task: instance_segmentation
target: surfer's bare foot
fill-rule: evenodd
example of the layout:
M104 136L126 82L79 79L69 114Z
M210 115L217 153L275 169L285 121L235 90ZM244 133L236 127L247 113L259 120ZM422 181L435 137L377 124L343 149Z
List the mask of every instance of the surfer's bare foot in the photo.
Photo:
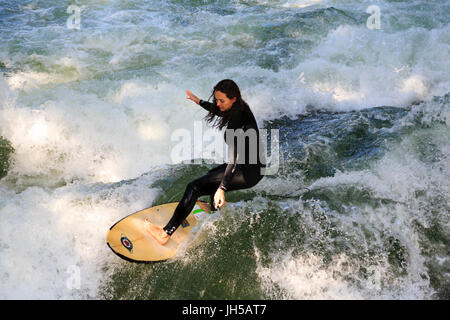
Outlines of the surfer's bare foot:
M145 218L144 223L144 227L157 242L162 245L165 245L168 241L170 237L162 228L150 222L149 218Z
M211 206L209 204L199 201L198 200L198 204L202 210L203 209L206 213L210 213L211 211Z

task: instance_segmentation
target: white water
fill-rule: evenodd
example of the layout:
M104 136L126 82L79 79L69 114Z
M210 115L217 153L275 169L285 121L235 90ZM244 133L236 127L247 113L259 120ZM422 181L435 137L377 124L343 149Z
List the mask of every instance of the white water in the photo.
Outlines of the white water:
M55 23L33 28L25 27L27 21L38 26L43 18L52 19L44 4L21 6L22 14L10 31L11 37L19 42L19 49L0 44L0 61L16 71L0 77L0 134L10 141L15 150L8 176L0 181L0 268L1 298L73 299L97 297L100 284L110 271L101 268L117 261L105 244L105 234L110 225L125 215L151 205L160 190L149 188L159 175L154 169L170 166L170 137L174 129L185 128L192 131L192 122L205 115L205 111L186 99L184 90L189 89L203 99L209 97L213 84L224 78L234 78L259 121L305 113L307 105L332 111L348 111L383 105L406 106L417 100L430 100L433 96L446 94L450 88L449 25L432 28L413 27L397 30L369 30L364 26L343 24L322 35L310 36L315 46L309 51L299 51L298 55L306 56L293 68L284 68L282 63L278 72L253 64L255 57L282 54L276 44L263 46L259 36L245 26L255 27L288 20L290 9L326 7L330 3L339 8L339 3L314 1L279 1L264 13L240 13L224 16L208 11L185 12L180 8L179 24L173 24L172 8L165 1L151 11L133 10L131 3L87 1L80 31L66 30L64 17ZM295 257L285 253L280 256L281 265L260 268L261 277L286 289L288 298L367 298L367 292L357 290L341 279L333 279L333 271L338 270L342 276L353 271L342 267L345 256L336 257L328 268L318 267L321 256ZM316 181L317 185L340 183L343 178L355 183L360 180L377 181L370 187L385 195L393 191L397 199L408 201L411 181L429 187L423 177L431 170L413 162L406 170L401 159L389 154L373 172L339 174L332 178ZM418 268L402 292L380 291L379 297L421 298L429 296L428 281L417 278L424 268L414 237L406 240L414 256L414 268ZM80 286L74 290L72 266L79 271ZM140 68L148 69L148 76L129 77ZM368 212L369 218L381 216L373 225L388 218L377 212ZM33 52L34 42L41 43L45 52ZM390 7L385 17L395 17L396 7ZM130 184L115 185L111 183L135 178ZM302 37L301 32L293 28L290 37ZM448 153L448 145L444 140L440 147ZM398 223L409 229L407 218ZM393 190L382 189L390 181ZM355 0L355 5L365 9L365 5ZM443 177L436 180L448 187ZM383 263L376 271L383 274Z

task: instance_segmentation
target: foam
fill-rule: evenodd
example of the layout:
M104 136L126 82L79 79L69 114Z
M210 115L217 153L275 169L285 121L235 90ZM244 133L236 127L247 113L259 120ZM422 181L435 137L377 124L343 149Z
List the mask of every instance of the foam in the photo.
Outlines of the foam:
M2 256L0 263L0 275L3 290L0 296L3 299L85 299L98 297L103 278L118 261L105 244L106 230L116 221L128 214L149 206L159 194L159 190L147 187L149 183L157 177L148 175L129 183L114 187L102 185L87 185L75 184L52 190L46 190L40 187L30 187L19 194L9 191L0 185L1 192L0 213L4 221L0 227L1 234L0 249ZM110 266L105 270L106 265Z
M293 69L282 63L277 71L258 66L255 61L236 65L236 57L240 57L242 48L235 45L245 41L252 56L272 54L271 43L259 48L261 41L252 31L269 17L282 21L288 17L278 7L326 6L328 2L306 1L257 2L272 6L269 11L224 15L202 10L172 12L173 4L155 10L144 3L136 4L150 10L123 10L121 1L90 1L82 16L81 29L73 32L55 24L35 26L34 14L52 14L51 10L40 12L36 4L28 4L17 18L21 25L31 24L33 28L11 30L15 37L25 40L13 48L0 47L0 58L9 70L0 79L0 134L10 141L15 150L8 175L0 181L0 252L1 298L96 298L102 281L114 270L114 257L104 243L105 229L125 215L151 205L160 191L149 187L158 177L158 169L171 167L169 138L174 130L183 128L193 132L192 122L205 115L205 111L186 99L185 88L206 100L215 83L224 78L235 78L259 121L306 113L308 107L333 111L344 111L384 105L402 106L444 94L449 89L448 26L429 30L422 28L371 30L359 25L343 25L312 37L294 29L290 34L313 42L310 48L297 53L302 59ZM411 226L413 218L427 226L427 214L413 196L416 190L449 193L448 158L441 158L432 169L408 153L407 143L397 152L392 151L368 171L337 173L334 177L319 179L311 188L335 188L347 185L369 189L375 197L390 199L398 204L382 209L365 208L359 219L355 213L339 221L350 231L355 218L376 233L387 228L406 245L412 262L407 277L401 284L405 289L378 289L376 297L430 297L428 279L421 279L419 274L426 274L425 261ZM322 255L310 253L300 257L286 252L272 258L280 264L263 265L258 259L258 271L268 290L276 283L283 289L287 298L368 298L372 291L359 288L343 279L357 269L351 256L336 254L328 266L321 265ZM262 183L255 188L285 195L289 182L301 189L301 175L298 179L278 177ZM69 289L68 282L73 265L80 273L81 289ZM382 280L390 277L383 260L371 272ZM435 136L442 154L448 156L449 149L444 137ZM395 16L399 11L392 6L382 17ZM140 64L138 57L145 54L150 64ZM148 75L132 77L128 75L148 70ZM204 39L204 27L212 28L210 34ZM446 125L450 122L449 112L444 110ZM363 279L355 279L355 283L369 284ZM409 203L414 207L408 211L403 203ZM109 263L113 266L106 271L102 268ZM51 45L41 46L51 38ZM32 53L37 47L42 54ZM363 231L355 230L355 237ZM423 111L428 115L429 105Z
M297 76L303 72L303 82L294 83L299 87L299 99L305 90L312 90L315 94L317 101L307 101L315 105L333 111L340 111L359 110L365 108L385 105L406 106L417 100L429 100L435 95L444 95L448 89L443 83L448 83L448 76L442 71L449 68L448 60L442 52L446 52L447 45L438 40L443 34L448 33L448 28L426 31L420 28L393 33L375 32L364 27L343 25L331 31L323 41L315 48L307 61L300 63L296 69ZM420 38L424 44L420 47L410 45ZM413 51L416 58L411 63L410 56ZM427 48L434 48L431 57Z
M139 87L134 81L126 82L117 90L111 90L108 103L91 94L82 94L72 90L58 89L55 93L58 99L47 101L33 109L17 106L0 109L0 124L3 136L11 142L15 149L13 166L10 175L43 175L56 174L66 181L77 179L94 182L112 182L135 177L147 171L152 167L172 164L171 153L171 135L174 130L184 128L192 133L195 114L206 114L192 103L186 100L182 92L175 96L171 93L177 89L171 85L161 85L158 90L150 90L148 86ZM9 103L14 104L14 99L10 98Z
M297 215L307 231L307 236L301 254L288 251L273 252L268 263L261 259L258 248L254 248L258 266L257 272L262 281L263 290L271 297L291 299L428 299L436 293L430 282L429 263L435 263L443 268L449 259L445 257L445 250L438 244L423 244L424 238L417 227L417 223L429 229L436 221L444 230L449 228L445 205L450 189L448 140L439 125L431 128L416 128L414 133L388 145L387 153L379 160L371 164L369 169L354 171L338 172L332 177L326 177L316 180L308 187L312 192L316 190L331 191L334 197L345 195L348 188L355 188L366 192L372 200L378 199L384 203L374 206L368 203L343 205L347 210L339 213L331 210L319 201L287 200L285 204L288 209L286 213ZM442 109L442 102L431 102L417 106L396 126L395 131L417 125L418 116L424 114L420 122L429 126L447 119L448 108ZM405 251L405 274L400 275L394 274L384 247L389 236L399 240ZM349 250L342 253L332 245L337 239L328 235L329 228L341 233ZM424 158L419 149L424 138L433 140L433 159ZM423 245L434 247L437 256L424 254ZM315 250L317 243L324 244L326 254ZM361 267L366 270L366 276L361 275ZM277 241L283 241L284 234ZM321 219L316 219L316 215L321 215ZM442 203L435 203L438 198Z

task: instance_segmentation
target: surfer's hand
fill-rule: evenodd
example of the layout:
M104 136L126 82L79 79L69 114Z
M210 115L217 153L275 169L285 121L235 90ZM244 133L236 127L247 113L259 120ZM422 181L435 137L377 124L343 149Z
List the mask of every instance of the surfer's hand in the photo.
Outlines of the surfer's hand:
M216 208L218 208L222 207L225 203L225 191L219 188L215 193L214 198L214 204Z
M199 104L200 99L189 91L190 90L186 90L186 94L188 95L187 99L189 99L193 101L198 104Z

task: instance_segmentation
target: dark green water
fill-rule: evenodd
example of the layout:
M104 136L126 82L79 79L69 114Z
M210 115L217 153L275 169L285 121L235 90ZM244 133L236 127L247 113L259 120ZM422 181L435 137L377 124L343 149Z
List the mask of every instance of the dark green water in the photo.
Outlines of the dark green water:
M450 136L446 120L449 109L447 96L435 99L429 104L425 103L407 108L381 107L346 113L318 113L305 115L293 120L281 119L272 122L267 127L281 128L282 167L276 177L265 177L261 187L246 191L230 192L226 199L234 204L209 219L198 231L191 244L175 260L148 265L125 264L115 272L104 292L106 298L121 299L262 299L298 298L284 282L300 287L308 280L314 283L315 272L326 272L326 276L318 281L325 298L331 288L321 281L342 281L341 296L360 294L362 298L397 298L406 294L402 285L428 280L435 291L433 298L446 299L448 294L444 266L439 265L436 255L445 255L450 241L442 224L448 219L448 208L445 191L436 186L444 184L445 156L436 152L446 145L445 139L436 135ZM170 202L181 197L187 183L207 171L208 165L189 165L176 169L176 177L155 182L165 191L165 195L154 204ZM398 152L413 162L413 171L424 166L430 170L427 181L417 187L407 187L408 194L390 193L387 184L408 184L409 170L402 172L383 173L387 164L402 161L398 156ZM298 184L287 192L286 188L275 194L264 187L294 178ZM417 276L412 274L416 267L415 254L423 255L425 268ZM434 104L435 112L431 119L424 119L423 109ZM310 262L317 261L321 265L313 272L303 275L301 268L311 268ZM431 145L425 141L435 141Z
M0 263L1 299L449 299L449 275L450 113L449 1L440 1L278 0L204 0L20 1L0 0ZM227 205L201 225L173 260L155 264L133 264L116 257L105 244L105 234L111 225L128 214L150 206L180 200L187 184L218 164L193 164L173 161L174 134L184 130L192 134L206 112L185 98L186 89L207 100L215 83L228 77L236 81L262 129L277 130L280 162L278 170L251 189L226 193ZM380 12L379 28L369 28L369 6L376 5Z

